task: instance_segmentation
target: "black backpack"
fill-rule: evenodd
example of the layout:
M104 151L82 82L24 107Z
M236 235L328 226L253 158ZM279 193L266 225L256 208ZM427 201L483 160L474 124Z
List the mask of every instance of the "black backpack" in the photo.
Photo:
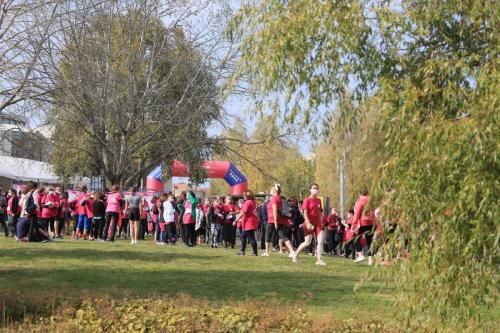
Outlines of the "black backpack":
M26 211L28 215L32 215L36 213L37 208L34 200L33 193L32 191L31 193L27 199L25 205L25 211Z
M287 200L282 197L281 198L281 208L280 212L279 212L281 216L289 218L291 217L291 208Z

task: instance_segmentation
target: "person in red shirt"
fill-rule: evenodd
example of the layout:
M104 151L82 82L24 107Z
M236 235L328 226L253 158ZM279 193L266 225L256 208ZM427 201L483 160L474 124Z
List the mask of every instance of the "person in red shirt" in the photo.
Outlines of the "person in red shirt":
M54 219L55 217L54 212L54 208L59 206L59 202L55 203L56 199L54 192L54 187L49 187L47 192L41 199L41 217L43 224L43 229L47 234L50 226L50 234L49 232L50 237L55 237L54 228Z
M235 246L235 236L235 226L232 225L235 220L237 209L233 202L232 198L228 195L225 199L225 203L222 207L223 217L224 215L223 229L223 233L224 245L226 249L230 245L233 250Z
M213 231L217 233L215 247L220 246L222 245L223 241L223 235L222 231L223 227L222 226L224 222L223 207L223 198L221 197L217 197L216 201L214 203L214 213L215 217L214 218L216 223L216 227Z
M323 266L327 264L322 260L323 244L324 234L322 220L323 215L321 202L318 197L319 189L319 184L313 183L310 187L310 196L304 199L302 207L305 221L303 227L305 239L304 241L293 254L292 259L293 262L297 262L298 256L303 249L311 244L314 233L317 237L316 256L316 265Z
M41 219L42 207L42 202L44 195L45 197L46 192L44 187L41 187L36 190L36 204L37 206L36 215L38 219L38 220L42 222L42 228L44 231L48 230L48 226L47 225L43 225L44 221L45 220Z
M81 194L77 198L75 208L78 217L77 222L75 238L77 239L82 236L85 240L88 234L89 228L89 217L88 206L90 197L88 193L87 186L83 185L80 190Z
M365 256L363 255L363 251L362 236L364 236L368 249L368 264L371 265L373 264L373 260L371 250L371 246L373 238L373 230L374 218L373 214L369 214L365 215L363 214L368 202L368 191L366 187L363 187L360 192L360 196L355 204L354 209L354 213L351 226L352 232L354 236L354 246L356 251L357 257L353 262L357 263L365 260Z
M203 223L205 228L205 243L208 244L210 243L211 235L211 233L210 235L211 229L209 213L209 209L211 209L211 201L209 198L205 198L204 204L202 206L204 221Z
M343 225L341 224L341 220L335 208L332 208L330 214L326 218L326 240L328 251L326 252L334 254L339 254L337 250L339 245L342 241L343 229Z
M347 223L346 223L342 221L343 226L344 224L345 230L342 241L343 241L343 249L345 258L349 258L352 254L352 259L355 259L355 253L353 243L353 237L351 229L352 223L352 219L354 214L354 210L352 208L348 210L347 219Z
M8 221L8 225L10 228L12 234L16 237L16 227L20 212L19 200L16 189L10 189L9 193L9 197L7 203L7 209L6 209Z
M268 219L266 229L266 241L265 245L266 249L262 256L269 256L270 251L271 247L271 242L273 238L275 232L277 232L279 237L285 244L288 249L291 257L294 251L290 241L286 234L286 227L289 217L281 216L282 204L281 191L281 187L279 184L275 184L270 191L271 198L267 205L267 213Z
M54 193L55 199L54 198L56 205L53 207L54 209L53 213L54 217L54 228L55 238L60 238L61 232L62 227L64 226L61 218L62 204L61 191L61 187L57 186Z
M148 228L147 224L147 220L149 212L149 205L144 193L142 193L141 196L141 206L140 219L138 239L140 240L144 240L145 235L147 232Z
M59 238L62 238L63 229L65 229L65 234L67 235L69 234L71 217L71 212L69 200L69 196L68 192L63 192L61 198L61 218L60 216L61 221L61 225L59 229Z
M257 217L256 212L257 206L255 201L253 192L251 190L247 190L243 193L244 197L244 201L240 211L234 223L235 225L239 221L241 221L241 227L242 231L240 236L241 242L241 247L240 251L237 255L245 255L245 252L248 239L249 239L252 247L253 252L253 256L257 256L257 243L255 237L255 232L259 225L259 221Z

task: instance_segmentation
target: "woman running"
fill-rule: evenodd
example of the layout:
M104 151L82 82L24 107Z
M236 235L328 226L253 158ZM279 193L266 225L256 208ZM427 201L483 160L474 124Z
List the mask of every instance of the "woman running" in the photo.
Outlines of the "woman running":
M270 190L271 199L267 205L267 214L268 218L266 230L266 241L265 245L266 249L262 256L269 256L272 241L274 233L278 233L279 238L283 241L288 249L291 256L294 252L293 248L289 239L286 234L285 226L288 222L288 217L282 216L281 212L282 208L281 187L279 184L275 184Z
M305 221L303 226L305 238L304 242L301 244L292 257L293 262L297 262L298 256L303 249L311 244L314 235L316 235L317 240L316 253L316 265L326 266L326 262L322 261L323 243L324 234L322 222L322 207L321 202L318 197L319 189L319 184L313 183L310 187L310 195L308 198L304 199L302 207Z
M365 256L363 254L363 247L361 243L361 239L363 236L365 237L368 249L368 264L372 266L373 260L371 252L371 247L373 236L373 225L374 219L368 216L364 216L363 213L367 205L368 201L368 191L366 187L363 187L360 192L360 196L357 201L354 207L354 213L351 227L355 238L354 241L354 245L357 257L353 262L357 263L365 260Z

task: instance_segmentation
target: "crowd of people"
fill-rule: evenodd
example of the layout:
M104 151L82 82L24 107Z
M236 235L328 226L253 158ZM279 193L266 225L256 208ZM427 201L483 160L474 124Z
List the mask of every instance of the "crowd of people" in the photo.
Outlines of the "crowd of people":
M249 243L252 249L252 255L257 256L260 247L262 256L270 256L272 252L287 253L293 262L297 262L300 254L315 256L317 265L326 265L323 259L324 255L344 256L360 263L368 256L368 265L373 264L372 241L380 227L376 219L377 211L367 210L368 192L364 187L353 208L348 210L347 219L342 220L334 207L328 212L324 211L319 196L319 185L314 183L310 187L310 195L302 200L283 197L281 187L278 183L271 187L268 195L258 202L251 190L244 191L242 198L234 202L232 196L198 199L193 191L183 192L176 197L171 192L153 196L150 200L134 186L125 196L118 185L113 185L110 190L89 192L86 186L81 187L77 197L70 199L68 192L62 192L60 187L39 187L35 182L29 182L19 194L14 188L5 193L0 187L0 223L6 237L13 236L20 242L47 242L66 237L101 242L113 242L117 238L130 239L131 245L150 238L157 245L175 245L179 240L189 247L204 245L214 248L236 248L238 234L240 242L238 255L245 255Z

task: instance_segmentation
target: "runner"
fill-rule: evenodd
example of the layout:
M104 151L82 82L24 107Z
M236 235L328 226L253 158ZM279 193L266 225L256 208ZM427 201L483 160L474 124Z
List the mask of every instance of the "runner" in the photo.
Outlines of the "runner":
M316 255L316 265L326 266L326 262L322 261L323 243L324 234L322 222L322 209L321 202L318 197L319 189L319 184L313 183L310 187L310 196L303 201L302 207L305 221L303 226L305 238L304 242L301 244L292 257L292 261L296 262L301 251L306 247L310 245L314 234L317 238Z

